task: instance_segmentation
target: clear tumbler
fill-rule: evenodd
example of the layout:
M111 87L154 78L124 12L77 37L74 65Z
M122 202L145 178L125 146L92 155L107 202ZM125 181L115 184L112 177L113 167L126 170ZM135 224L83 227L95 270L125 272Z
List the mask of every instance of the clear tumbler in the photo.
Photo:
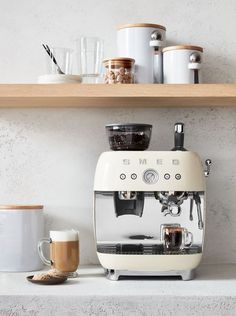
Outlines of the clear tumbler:
M102 68L103 50L103 40L100 39L96 37L82 37L77 40L78 60L79 68L79 72L81 75L83 79L83 83L98 83L101 79Z
M51 50L57 62L57 63L64 74L71 74L72 72L72 56L73 50L69 48L55 47L54 46ZM49 74L58 74L58 69L52 59L46 54L45 53L46 65L47 69L46 73Z

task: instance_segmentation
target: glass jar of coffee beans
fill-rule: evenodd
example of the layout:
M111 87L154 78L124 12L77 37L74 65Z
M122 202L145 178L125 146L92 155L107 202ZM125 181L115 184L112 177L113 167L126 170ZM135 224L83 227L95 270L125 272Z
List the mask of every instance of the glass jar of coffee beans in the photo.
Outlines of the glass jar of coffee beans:
M114 58L103 60L103 64L105 68L104 83L107 84L130 84L134 83L134 66L135 60L131 58L117 57L118 58Z

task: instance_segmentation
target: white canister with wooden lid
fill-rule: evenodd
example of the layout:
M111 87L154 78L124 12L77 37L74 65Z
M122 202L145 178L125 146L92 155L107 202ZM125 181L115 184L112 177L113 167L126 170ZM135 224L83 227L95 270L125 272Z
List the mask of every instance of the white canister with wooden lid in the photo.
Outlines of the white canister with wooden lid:
M44 236L44 230L43 207L42 205L0 205L0 271L12 272L31 271L39 270L43 268L43 265L39 257L37 250L38 241Z
M162 47L165 46L165 38L166 28L162 25L146 23L136 23L134 24L127 24L119 27L117 33L117 39L118 55L135 59L135 83L162 83Z
M165 47L163 50L163 78L164 83L169 84L189 84L200 83L202 82L201 71L202 58L203 48L198 46L188 45L179 45L175 46Z

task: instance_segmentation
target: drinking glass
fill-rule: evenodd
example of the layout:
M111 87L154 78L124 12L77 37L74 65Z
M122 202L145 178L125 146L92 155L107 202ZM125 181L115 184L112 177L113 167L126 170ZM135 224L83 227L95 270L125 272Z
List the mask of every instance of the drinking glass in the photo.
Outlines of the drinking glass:
M96 37L82 37L77 40L78 60L79 68L79 72L81 75L83 79L83 83L99 83L101 80L102 67L103 51L103 40L100 39Z
M193 242L193 234L190 232L185 228L180 226L180 224L162 224L161 227L161 232L160 239L163 243L164 248L164 252L170 253L173 252L177 252L184 249L185 248L190 248Z
M52 47L51 50L60 68L64 74L71 74L72 72L72 56L73 50L69 48L57 47ZM56 66L52 59L46 54L45 56L46 60L46 73L49 74L59 74Z
M78 267L79 263L79 235L78 231L72 230L66 231L50 231L50 238L43 238L39 241L38 246L38 252L40 257L44 264L48 265L57 270L62 272L66 272L71 279L78 276L76 271ZM42 247L46 243L50 245L50 257L48 260L44 255Z

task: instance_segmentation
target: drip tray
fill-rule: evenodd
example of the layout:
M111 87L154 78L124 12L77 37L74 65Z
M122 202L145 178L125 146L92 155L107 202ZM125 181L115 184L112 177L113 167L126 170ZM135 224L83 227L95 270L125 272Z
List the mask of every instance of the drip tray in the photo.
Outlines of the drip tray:
M156 255L177 254L181 255L186 254L192 254L201 253L202 251L202 247L198 245L192 245L191 248L187 248L179 251L168 253L164 252L163 245L157 244L124 244L118 243L120 244L101 244L97 245L97 251L101 253L114 254L125 254L130 255L128 254L145 255Z

